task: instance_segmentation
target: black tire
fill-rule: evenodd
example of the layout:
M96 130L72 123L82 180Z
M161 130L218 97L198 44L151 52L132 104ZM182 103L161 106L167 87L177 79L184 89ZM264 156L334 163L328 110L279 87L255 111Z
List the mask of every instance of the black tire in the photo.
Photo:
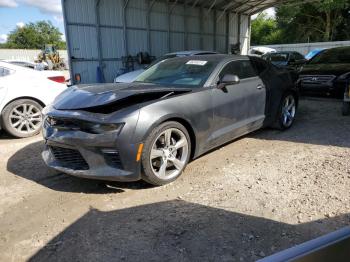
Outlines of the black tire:
M350 102L343 102L342 109L342 114L343 116L347 116L350 115Z
M11 125L11 121L10 116L12 111L19 106L24 105L28 105L32 106L41 114L42 109L43 109L41 105L37 102L33 100L27 99L20 99L12 102L5 107L2 112L2 125L5 131L9 134L17 138L23 138L30 137L36 135L40 132L42 123L42 117L40 117L40 122L35 122L37 123L36 125L38 128L31 130L27 132L20 132L15 128Z
M141 161L142 161L142 167L143 171L142 175L142 179L147 182L155 186L160 186L168 184L176 180L182 173L186 167L190 159L191 151L191 142L190 137L187 130L184 126L177 122L171 121L162 124L155 128L148 136L144 144ZM179 174L174 177L170 179L164 179L160 178L155 174L151 165L151 160L150 162L151 155L151 151L154 144L159 136L168 129L176 129L182 132L187 140L188 148L186 160L183 168Z
M286 93L281 100L280 104L275 122L273 125L273 127L279 130L283 131L288 129L291 128L294 123L297 110L297 106L298 102L296 97L295 94L291 93ZM286 101L287 98L290 98L291 96L294 100L295 106L295 110L293 118L290 124L286 124L284 120L284 105Z

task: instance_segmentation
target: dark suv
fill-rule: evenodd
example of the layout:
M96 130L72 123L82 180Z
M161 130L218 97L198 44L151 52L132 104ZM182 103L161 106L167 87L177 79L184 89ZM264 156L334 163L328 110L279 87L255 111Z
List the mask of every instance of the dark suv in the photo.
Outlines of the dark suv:
M348 85L350 78L350 47L340 47L338 48L328 49L323 51L317 55L301 68L299 75L299 85L301 93L306 94L311 94L322 95L326 94L338 97L343 97L345 91L345 87Z
M285 51L283 52L269 53L262 56L262 58L270 62L276 66L278 67L292 69L297 69L307 62L307 61L303 55L297 52L293 51Z

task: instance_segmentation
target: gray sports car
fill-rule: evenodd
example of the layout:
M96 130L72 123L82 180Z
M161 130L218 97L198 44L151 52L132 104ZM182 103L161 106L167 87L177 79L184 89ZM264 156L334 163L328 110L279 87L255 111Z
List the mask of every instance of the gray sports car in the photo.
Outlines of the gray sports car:
M283 130L292 126L295 118L298 101L298 93L288 71L278 69L262 59L254 57L223 55L210 55L170 59L156 64L141 74L135 82L128 84L101 84L73 86L57 97L54 103L44 110L45 118L43 132L46 143L43 158L49 167L74 176L96 179L118 181L136 181L142 179L154 185L163 185L173 181L179 177L189 161L208 151L236 138L266 126L273 126Z

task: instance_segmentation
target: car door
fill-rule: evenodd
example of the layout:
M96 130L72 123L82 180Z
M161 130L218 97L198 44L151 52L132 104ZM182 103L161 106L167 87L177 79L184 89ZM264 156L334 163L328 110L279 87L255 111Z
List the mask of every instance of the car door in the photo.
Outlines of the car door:
M249 59L228 62L219 73L217 80L221 79L224 75L229 74L237 75L240 79L240 83L227 86L223 89L214 88L212 92L213 110L213 114L215 126L211 136L212 143L216 145L221 144L257 129L261 127L263 123L265 115L266 95L265 87L261 79L257 75Z

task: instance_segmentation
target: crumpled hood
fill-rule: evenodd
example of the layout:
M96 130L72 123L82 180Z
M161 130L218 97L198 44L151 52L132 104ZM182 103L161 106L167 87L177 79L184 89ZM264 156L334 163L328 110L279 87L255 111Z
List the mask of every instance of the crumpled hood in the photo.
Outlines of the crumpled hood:
M116 103L129 97L146 95L154 93L155 94L160 93L165 95L165 94L173 92L183 92L189 91L192 89L187 89L171 87L165 87L157 85L140 83L120 84L105 84L83 85L72 86L58 96L53 103L53 107L59 110L73 110L91 108Z
M336 63L338 64L307 64L302 67L300 74L303 75L332 75L339 76L348 72L350 72L350 64L340 64Z

